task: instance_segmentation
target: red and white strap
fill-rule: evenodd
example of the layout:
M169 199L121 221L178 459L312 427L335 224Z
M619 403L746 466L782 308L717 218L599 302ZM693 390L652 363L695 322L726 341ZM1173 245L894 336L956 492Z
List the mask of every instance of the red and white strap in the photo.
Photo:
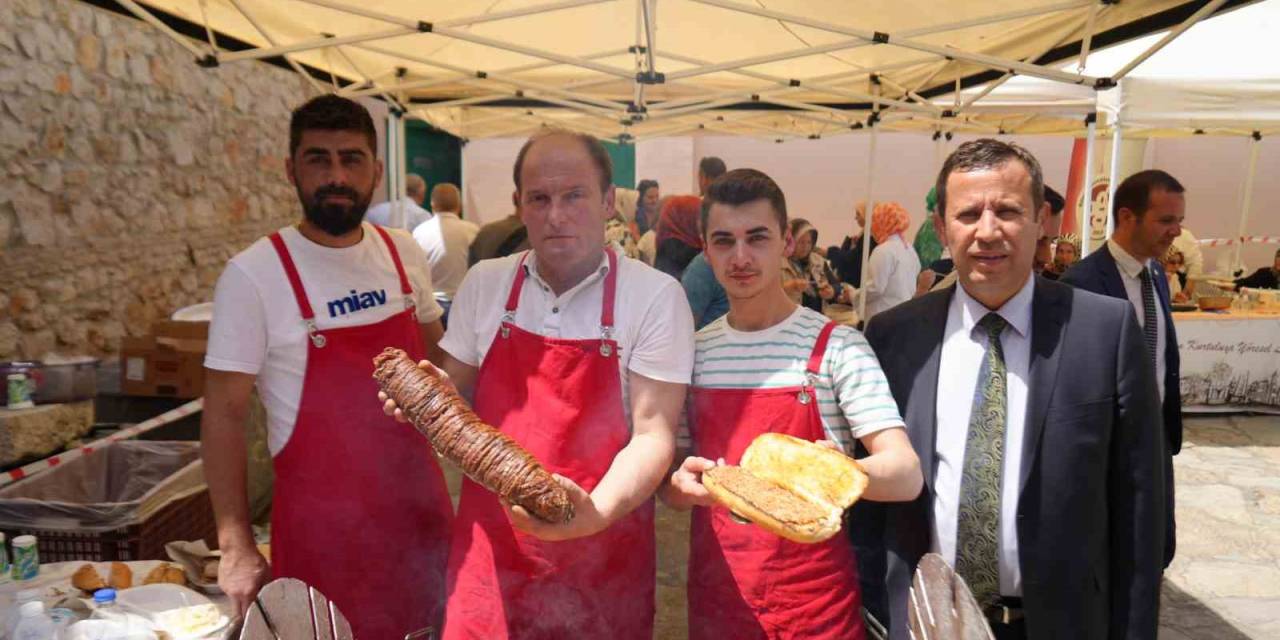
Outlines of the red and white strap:
M169 411L81 447L69 450L39 461L0 474L0 488L75 459L89 455L111 443L131 438L177 420L200 412L203 407L203 398L198 398Z
M1198 240L1198 244L1209 247L1224 246L1253 243L1262 244L1280 244L1280 236L1242 236L1234 238L1204 239Z

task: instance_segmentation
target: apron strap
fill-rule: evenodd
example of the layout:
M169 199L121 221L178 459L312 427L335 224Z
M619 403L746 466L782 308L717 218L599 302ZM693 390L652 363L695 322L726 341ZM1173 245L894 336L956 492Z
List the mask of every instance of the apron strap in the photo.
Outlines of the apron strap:
M323 348L327 342L325 336L318 331L314 313L302 285L298 270L279 232L274 232L269 238L281 261L294 294L311 342L317 348Z
M509 316L514 317L523 284L526 278L526 273L525 262L528 256L529 252L525 251L518 261L516 269L516 275L510 290L505 310Z
M275 232L269 236L271 242L282 264L296 299L303 321L312 322L315 316L301 282L299 273L293 260L279 232Z
M401 294L412 297L413 291L405 271L397 249L387 231L382 227L378 225L371 225L382 238L388 249L399 278L401 289Z
M605 252L608 258L609 270L605 280L602 301L601 327L606 331L606 338L611 335L614 324L614 306L616 293L617 275L617 257L611 247L606 247Z
M806 370L811 379L815 379L819 374L821 364L832 332L838 325L833 321L829 321L823 328L818 337L810 356Z
M604 340L611 339L614 325L614 306L616 294L618 258L611 248L606 247L605 251L609 265L604 284L604 291L602 297L601 328ZM505 308L504 319L509 322L513 320L515 315L521 290L527 274L525 262L530 252L526 251L520 258L517 265L515 278L511 287ZM605 356L609 354L602 351Z

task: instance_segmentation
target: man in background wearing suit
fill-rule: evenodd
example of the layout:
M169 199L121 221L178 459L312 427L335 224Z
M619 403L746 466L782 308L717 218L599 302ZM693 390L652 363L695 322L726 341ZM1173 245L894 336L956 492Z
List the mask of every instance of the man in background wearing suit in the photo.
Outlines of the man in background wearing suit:
M1117 189L1114 197L1115 231L1104 247L1078 262L1062 276L1062 282L1085 290L1130 302L1142 329L1149 360L1152 364L1161 397L1166 454L1164 458L1166 527L1165 531L1164 566L1169 566L1175 551L1173 456L1180 451L1183 430L1181 417L1179 352L1171 310L1168 283L1158 259L1164 256L1180 233L1185 213L1184 187L1173 176L1161 170L1148 170L1137 173L1123 181Z
M962 144L945 162L936 183L940 203L934 224L956 263L958 285L911 300L873 318L866 331L901 410L924 473L925 488L915 502L890 505L884 525L892 638L908 638L907 604L912 574L922 554L937 551L968 582L998 639L1155 639L1157 632L1161 544L1164 521L1157 389L1141 332L1127 304L1034 276L1031 266L1046 214L1040 163L1023 148L990 138Z

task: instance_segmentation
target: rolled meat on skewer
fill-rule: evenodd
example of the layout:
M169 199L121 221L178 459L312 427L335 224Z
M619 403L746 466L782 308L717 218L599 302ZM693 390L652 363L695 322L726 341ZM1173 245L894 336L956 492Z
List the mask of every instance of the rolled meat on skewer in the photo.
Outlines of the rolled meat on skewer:
M374 358L374 377L383 392L394 400L408 421L429 440L436 451L459 467L468 477L513 504L519 505L544 521L555 523L569 522L575 512L566 491L540 463L514 440L481 420L447 382L420 368L403 350L388 348Z

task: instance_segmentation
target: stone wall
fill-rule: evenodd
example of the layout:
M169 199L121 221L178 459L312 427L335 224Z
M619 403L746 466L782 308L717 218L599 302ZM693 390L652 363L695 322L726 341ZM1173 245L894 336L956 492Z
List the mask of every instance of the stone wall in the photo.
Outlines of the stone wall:
M297 217L297 199L283 174L289 111L310 96L306 82L291 71L252 61L207 70L195 65L191 54L145 23L72 0L5 0L0 3L0 359L39 357L49 351L103 355L116 352L123 336L146 334L152 321L186 305L211 300L213 286L227 259L265 233Z

